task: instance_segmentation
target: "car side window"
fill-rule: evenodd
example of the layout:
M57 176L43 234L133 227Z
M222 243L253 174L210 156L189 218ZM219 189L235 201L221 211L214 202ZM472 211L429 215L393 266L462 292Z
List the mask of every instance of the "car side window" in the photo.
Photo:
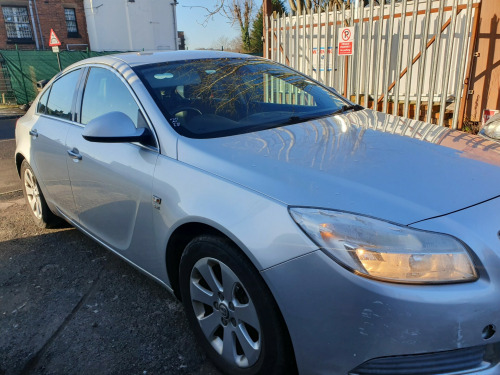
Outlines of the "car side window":
M85 125L93 119L107 113L117 111L126 114L134 123L136 127L145 127L145 122L137 104L133 97L123 82L113 73L107 69L92 67L88 76L83 97L81 113L81 123Z
M41 114L45 114L46 112L47 99L49 95L50 90L50 86L43 94L40 99L38 103L37 109L37 113Z
M72 120L72 107L74 95L81 71L80 68L67 74L56 80L51 86L45 113L52 116L68 120Z

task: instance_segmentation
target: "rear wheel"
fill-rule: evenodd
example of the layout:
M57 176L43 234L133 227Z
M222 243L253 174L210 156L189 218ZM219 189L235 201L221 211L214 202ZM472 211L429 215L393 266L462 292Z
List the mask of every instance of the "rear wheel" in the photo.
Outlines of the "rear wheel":
M291 374L295 372L293 355L287 332L277 306L270 292L258 273L235 245L228 240L214 236L203 236L195 239L188 244L181 259L180 270L180 284L182 300L189 320L195 334L210 358L219 369L228 374Z
M24 195L29 208L36 225L42 228L49 228L60 220L52 213L48 207L41 190L36 177L31 167L25 159L21 166L21 176Z

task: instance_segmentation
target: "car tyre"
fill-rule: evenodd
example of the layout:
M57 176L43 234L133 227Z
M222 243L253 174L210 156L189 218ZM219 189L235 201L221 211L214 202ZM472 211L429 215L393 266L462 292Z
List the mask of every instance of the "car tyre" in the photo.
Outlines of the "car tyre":
M216 236L206 235L194 239L187 246L181 258L179 279L181 296L187 316L196 337L208 356L217 367L226 374L244 375L259 374L292 374L296 373L294 356L287 331L277 305L268 288L257 271L250 262L230 240Z
M32 168L26 160L24 160L21 166L21 177L24 196L31 214L36 225L41 228L49 228L60 222L60 219L51 212L46 202L37 180Z

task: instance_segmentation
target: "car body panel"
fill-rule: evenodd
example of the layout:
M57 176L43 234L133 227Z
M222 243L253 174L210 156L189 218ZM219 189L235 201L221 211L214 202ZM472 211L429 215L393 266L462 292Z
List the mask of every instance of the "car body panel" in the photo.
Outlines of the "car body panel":
M164 252L165 246L172 232L183 224L191 222L207 224L222 232L236 243L247 255L258 270L264 269L317 249L298 227L289 215L287 206L233 183L223 180L216 176L167 157L161 155L158 160L152 193L162 199L161 208L155 211L155 229L158 251Z
M300 372L306 374L346 373L366 361L379 357L443 351L499 342L500 337L494 336L489 340L483 340L482 331L488 325L500 326L500 254L499 221L486 219L499 216L500 208L500 197L452 214L418 223L412 226L420 229L442 232L457 236L473 249L480 277L476 282L444 285L409 285L385 283L358 276L341 267L320 250L262 272L280 307L290 331Z
M290 205L318 207L355 212L399 223L406 224L455 211L499 195L500 177L500 153L488 163L481 162L470 156L468 152L438 145L387 132L375 130L377 118L372 111L366 110L253 133L204 140L179 138L179 159L187 163ZM391 125L403 121L398 117L384 115ZM484 176L489 176L489 182L486 186L483 181ZM488 149L484 154L496 152ZM469 177L463 180L464 173Z
M18 150L26 150L23 154L30 164L35 172L42 190L50 206L53 207L54 203L53 197L57 197L57 206L68 215L72 219L76 218L75 214L75 205L67 168L67 155L65 143L68 130L70 125L67 121L49 118L35 114L31 116L25 116L18 121L18 125L24 129L26 133L32 130L36 132L38 136L30 136L31 141L30 144L17 144Z
M140 65L161 63L171 61L177 61L197 59L226 58L249 58L249 56L243 54L221 51L195 51L197 50L189 51L180 50L176 51L164 52L160 51L149 51L125 53L114 55L113 58L124 62L132 67Z
M489 280L496 285L500 285L500 197L489 201L452 214L419 222L411 226L423 230L430 230L440 232L447 233L461 239L471 249L473 249L473 254L476 258L476 267L481 274L481 277Z
M153 237L151 203L151 192L154 169L158 155L156 151L137 145L128 143L100 143L86 141L81 134L84 128L74 124L69 131L66 145L67 149L77 149L83 159L69 159L68 168L78 216L78 221L81 225L115 250L124 251L139 251L149 248ZM140 261L140 256L136 256L134 261Z
M344 374L366 361L379 357L444 351L499 342L498 333L486 342L482 336L483 328L490 324L500 327L500 243L498 239L500 203L500 144L478 137L417 121L361 110L252 133L211 139L193 139L180 136L172 128L133 70L132 66L193 58L248 57L229 53L183 51L172 53L133 53L95 58L77 63L70 67L105 66L115 71L128 83L158 140L158 149L130 143L109 144L88 142L81 137L83 127L75 122L50 119L64 125L57 131L44 123L51 117L35 114L37 100L16 128L16 155L23 155L33 167L50 207L91 237L167 287L172 285L166 267L168 243L173 233L185 224L202 223L220 231L238 246L261 274L280 308L291 337L300 374ZM420 229L450 234L461 240L470 248L480 278L476 282L442 285L406 285L378 281L357 275L338 264L315 245L291 218L288 206L312 206L367 215ZM72 160L66 151L77 149L83 159ZM496 364L480 374L499 374L500 365ZM35 140L27 133L36 126L41 135Z
M393 284L380 282L358 276L341 267L320 250L266 270L262 274L276 299L286 322L293 342L298 367L301 374L345 374L365 362L374 358L451 350L486 344L481 334L485 326L491 324L500 325L500 302L497 297L500 292L498 284L482 280L472 283L434 286ZM498 342L499 338L495 336L490 342Z

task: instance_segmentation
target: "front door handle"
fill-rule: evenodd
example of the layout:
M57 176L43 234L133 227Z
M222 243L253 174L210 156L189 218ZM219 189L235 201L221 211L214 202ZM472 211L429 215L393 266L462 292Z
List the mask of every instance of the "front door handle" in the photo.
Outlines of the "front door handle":
M36 129L33 129L29 131L29 134L34 137L36 138L38 137L38 133Z
M78 160L82 160L82 156L79 152L78 149L74 148L71 150L67 150L68 155L73 159L76 161Z

